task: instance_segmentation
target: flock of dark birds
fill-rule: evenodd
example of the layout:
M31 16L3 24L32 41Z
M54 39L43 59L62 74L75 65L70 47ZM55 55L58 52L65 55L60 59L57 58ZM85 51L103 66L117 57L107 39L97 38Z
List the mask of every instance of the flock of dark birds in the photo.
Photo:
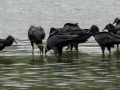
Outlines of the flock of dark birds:
M81 29L78 25L78 23L67 23L61 28L53 28L55 27L50 28L50 30L48 38L46 43L45 50L44 49L44 45L43 47L42 40L44 39L46 35L44 29L40 26L36 27L33 25L31 25L28 31L28 37L30 41L32 48L32 53L34 56L34 42L37 45L40 50L40 54L43 54L45 51L45 54L50 50L52 49L56 55L62 55L62 50L64 46L67 46L66 50L69 49L72 51L73 47L78 51L78 45L79 43L83 43L87 41L91 36L94 36L95 39L101 48L103 56L104 54L105 48L107 48L109 52L110 55L111 53L111 48L115 46L113 45L117 45L117 49L119 49L120 39L120 19L116 17L112 25L111 23L110 23L105 26L105 27L102 32L99 32L99 28L95 25L93 25L89 28L91 29ZM9 36L5 39L0 39L0 51L4 49L7 46L11 46L13 43L14 41L17 45L17 42L15 40L12 36ZM109 31L108 32L104 31L105 30ZM115 24L117 25L114 25Z

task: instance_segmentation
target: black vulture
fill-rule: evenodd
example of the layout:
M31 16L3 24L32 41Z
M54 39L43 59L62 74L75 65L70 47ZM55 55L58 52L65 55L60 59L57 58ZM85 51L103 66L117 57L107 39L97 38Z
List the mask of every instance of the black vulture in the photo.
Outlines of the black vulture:
M14 38L10 35L5 39L0 39L0 52L2 50L7 46L11 46L13 43L14 41L17 45L17 43Z
M108 30L108 32L109 32L120 35L120 25L118 25L114 26L114 25L110 23L108 24L107 24L103 30L104 32L104 30Z
M116 31L118 31L115 33L120 35L120 19L118 18L116 18L113 23L113 24L116 23L115 30Z
M117 35L113 34L109 32L99 32L99 28L95 25L92 25L89 31L90 34L91 32L97 42L101 48L103 55L104 55L105 46L107 48L110 54L111 54L111 47L114 47L114 44L119 43L120 43L120 37Z
M44 48L42 44L42 39L46 38L45 37L45 34L44 29L40 26L36 27L33 25L31 25L28 31L28 37L31 43L32 49L33 47L32 54L34 54L34 43L37 45L40 50L40 55L42 51L43 54L43 48Z
M65 49L68 50L70 48L72 52L72 48L75 47L75 48L78 52L78 45L79 43L83 43L87 41L91 36L91 34L87 33L89 30L90 29L81 29L78 25L78 23L72 24L74 23L67 23L62 27L64 28L51 28L50 30L50 34L48 35L62 34L62 33L66 34L64 33L72 35L78 35L78 37L74 38L74 40L68 45L66 46L69 46Z
M117 16L117 19L116 17L113 23L113 24L116 23L116 27L118 25L120 25L120 20Z
M78 52L78 45L79 43L83 43L87 41L92 35L92 34L87 32L83 30L75 29L77 30L70 30L72 31L66 33L69 33L71 35L77 35L79 36L74 38L74 39L70 44L71 52L72 50L72 48L75 47L75 48ZM85 29L88 31L90 29Z
M118 25L114 26L114 25L110 23L108 24L107 24L103 30L104 32L104 30L108 30L108 32L110 32L114 34L120 35L120 25ZM115 44L117 44L117 49L119 49L119 45L120 43L119 42Z
M63 30L63 28L56 28L52 27L51 29L50 27L50 31L49 36L60 34L69 34L67 33L62 32ZM68 44L66 49L67 51L70 47L70 45Z
M77 24L79 23L68 23L64 24L64 25L62 29L61 33L65 33L72 30L80 29L79 25Z
M79 25L77 24L79 23L68 23L64 24L62 32L67 32L73 30L78 30L88 32L89 29L81 29Z
M45 49L45 55L47 52L48 51L51 49L53 49L55 54L58 55L56 54L62 55L62 51L63 47L69 44L74 38L75 37L79 36L77 35L76 35L62 34L64 33L60 34L50 35L47 40L47 45Z
M74 38L74 40L69 44L71 45L66 49L69 49L70 46L70 48L72 52L72 48L75 47L75 48L78 52L78 43L83 43L87 41L91 36L91 34L87 33L89 30L90 29L81 29L78 25L78 23L66 23L63 27L62 33L63 32L65 32L71 34L69 35L74 35L75 34L80 35L78 37Z
M55 27L50 28L50 30L49 35L55 33L53 34L57 34L66 33L74 30L77 31L75 30L79 31L77 30L82 31L88 32L90 30L88 29L81 29L78 25L78 23L67 23L62 27L64 28L53 28Z

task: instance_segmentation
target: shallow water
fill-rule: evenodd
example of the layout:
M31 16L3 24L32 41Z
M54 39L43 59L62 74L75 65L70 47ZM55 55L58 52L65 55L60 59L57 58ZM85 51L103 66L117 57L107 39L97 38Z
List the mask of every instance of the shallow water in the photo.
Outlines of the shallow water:
M38 50L36 46L35 51L35 55L33 59L31 52L31 48L28 42L22 41L27 45L29 45L29 48L28 46L24 47L25 46L21 47L17 45L15 45L6 49L1 52L0 61L0 90L40 90L57 90L55 89L62 90L97 90L118 90L120 87L120 70L119 72L120 66L120 51L116 50L117 49L112 49L112 55L110 56L107 50L104 58L101 54L101 51L99 47L96 43L92 42L88 42L84 44L80 44L79 47L79 52L78 52L74 50L72 52L68 50L68 51L65 50L66 46L63 50L63 55L61 56L55 56L52 50L50 52L49 51L45 57L41 55L41 57L38 53L39 50Z
M92 36L86 43L79 44L79 52L73 50L72 52L68 50L68 51L65 50L66 46L63 50L63 56L55 56L52 50L49 51L46 56L39 55L39 51L35 44L35 54L33 58L32 53L32 48L28 39L27 34L28 29L30 25L37 25L35 26L41 25L45 29L46 37L43 41L44 47L46 44L46 40L48 36L49 30L52 27L62 27L65 23L69 22L78 23L81 28L89 28L93 24L97 24L101 31L107 23L112 23L115 17L119 17L120 14L119 9L120 1L116 0L108 0L101 0L100 1L94 0L41 0L43 1L37 0L8 0L10 1L1 0L0 7L0 25L1 29L0 37L5 38L9 35L14 36L18 44L14 44L10 47L6 47L3 51L0 52L0 90L57 90L55 89L62 90L119 90L120 86L120 51L116 50L116 46L112 50L111 57L108 53L108 51L105 51L105 57L102 56L101 49L95 41Z

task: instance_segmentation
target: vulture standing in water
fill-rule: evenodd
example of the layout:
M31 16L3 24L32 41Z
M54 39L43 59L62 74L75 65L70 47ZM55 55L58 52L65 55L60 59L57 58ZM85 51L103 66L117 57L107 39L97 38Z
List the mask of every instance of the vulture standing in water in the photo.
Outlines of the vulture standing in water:
M55 54L58 55L56 54L62 55L62 51L63 47L67 45L71 42L73 41L71 40L75 39L73 38L79 36L77 35L71 35L64 33L66 34L52 34L48 37L47 41L47 45L45 49L45 55L47 52L48 51L51 49L53 49Z
M117 43L120 43L120 37L117 35L107 32L99 32L99 28L95 25L92 25L89 31L90 34L91 32L97 42L101 48L103 54L104 56L105 46L107 48L110 54L111 54L111 47L115 47L113 46Z
M44 48L42 44L42 40L45 38L45 34L44 30L41 26L37 27L36 27L33 25L31 25L28 31L28 37L31 43L32 48L33 50L32 49L32 54L34 54L34 43L37 45L40 50L40 53L41 55L41 51L43 55L43 48Z
M17 43L14 38L10 35L5 39L0 39L0 52L2 50L7 46L11 46L13 43L14 41L17 45Z

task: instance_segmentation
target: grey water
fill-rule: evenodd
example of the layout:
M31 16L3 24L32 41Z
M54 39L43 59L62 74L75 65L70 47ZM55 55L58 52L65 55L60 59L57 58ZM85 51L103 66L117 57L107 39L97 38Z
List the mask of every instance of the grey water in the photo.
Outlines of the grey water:
M80 28L90 28L91 25L96 24L100 29L101 32L107 23L113 23L114 19L120 15L119 7L120 1L116 0L58 0L0 0L0 38L5 38L9 35L12 35L16 40L18 44L14 44L10 47L6 47L3 51L0 51L0 90L57 90L114 90L120 90L120 51L116 50L116 46L112 49L112 53L110 56L107 50L105 51L105 55L103 58L101 50L99 46L92 36L86 43L79 44L79 50L78 52L74 50L72 51L68 50L64 47L62 56L55 56L52 50L49 51L46 56L39 55L39 51L35 44L35 54L32 58L32 48L28 39L27 33L30 25L41 26L45 29L46 36L43 42L44 47L51 27L57 27L55 28L63 27L64 24L69 22L74 23L79 23Z

